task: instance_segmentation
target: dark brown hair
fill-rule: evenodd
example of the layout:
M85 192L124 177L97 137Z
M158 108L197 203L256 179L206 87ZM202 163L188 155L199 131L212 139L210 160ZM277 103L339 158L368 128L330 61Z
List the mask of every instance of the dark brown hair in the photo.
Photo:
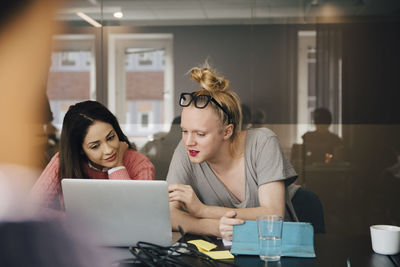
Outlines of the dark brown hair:
M63 178L87 178L87 174L84 173L83 167L83 163L88 161L87 157L82 148L83 141L87 133L89 127L96 121L100 121L111 124L115 131L120 141L128 143L130 149L135 149L135 147L131 145L128 139L121 129L117 119L105 106L98 102L94 101L84 101L71 106L70 107L64 118L60 141L60 152L59 181Z

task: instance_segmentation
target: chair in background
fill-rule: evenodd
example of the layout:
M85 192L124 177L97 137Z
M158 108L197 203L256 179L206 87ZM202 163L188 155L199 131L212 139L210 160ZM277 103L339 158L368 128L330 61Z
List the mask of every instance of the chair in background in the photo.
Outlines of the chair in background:
M325 228L325 224L322 204L319 198L316 194L311 191L304 188L300 187L295 194L292 200L293 207L300 222L308 222L312 224L314 228L314 233L324 233L326 232Z

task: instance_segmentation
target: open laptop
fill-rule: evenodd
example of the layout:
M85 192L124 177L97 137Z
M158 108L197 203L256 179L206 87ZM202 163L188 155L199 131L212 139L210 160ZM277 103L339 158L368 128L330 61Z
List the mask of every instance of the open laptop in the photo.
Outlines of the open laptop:
M96 244L107 246L117 246L121 247L130 246L135 246L138 241L144 241L153 243L164 246L169 246L172 242L172 237L169 208L168 185L166 181L124 180L73 179L62 179L62 188L67 218L70 217L77 217L84 218L90 228L94 231Z

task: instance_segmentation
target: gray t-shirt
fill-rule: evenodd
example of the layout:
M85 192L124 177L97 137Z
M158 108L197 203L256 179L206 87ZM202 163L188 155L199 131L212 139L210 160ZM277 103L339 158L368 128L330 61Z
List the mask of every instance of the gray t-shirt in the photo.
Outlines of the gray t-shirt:
M235 198L214 173L206 161L200 164L191 162L182 141L178 145L175 151L168 171L167 180L169 184L182 184L191 185L199 199L206 205L221 206L231 208L244 208L259 207L258 187L269 182L284 180L286 187L286 206L293 215L293 208L290 201L296 191L297 187L292 184L297 177L296 172L285 156L279 144L276 134L266 128L258 128L256 129L249 129L246 136L244 157L245 163L245 199L241 202Z

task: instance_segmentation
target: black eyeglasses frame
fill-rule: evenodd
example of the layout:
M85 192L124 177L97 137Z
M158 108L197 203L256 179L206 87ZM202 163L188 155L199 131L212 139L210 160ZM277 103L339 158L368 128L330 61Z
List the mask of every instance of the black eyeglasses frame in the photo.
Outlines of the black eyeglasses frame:
M224 112L227 116L228 120L228 124L230 124L230 117L226 109L217 101L210 95L200 94L202 95L195 95L195 92L191 92L193 93L181 93L179 100L179 105L182 107L188 107L194 100L194 106L197 108L202 109L206 107L210 102L211 101L212 102ZM197 99L199 99L199 97L204 97L208 100L206 100L204 105L199 105ZM190 101L186 104L182 104L182 98L187 97L185 96L190 96Z

